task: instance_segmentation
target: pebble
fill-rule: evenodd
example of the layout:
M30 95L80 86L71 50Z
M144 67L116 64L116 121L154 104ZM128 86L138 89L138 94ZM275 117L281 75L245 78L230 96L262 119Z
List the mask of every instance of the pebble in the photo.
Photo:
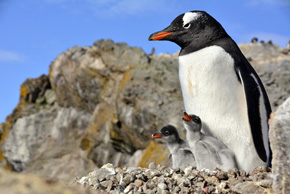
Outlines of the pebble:
M165 183L161 182L160 184L159 182L157 186L159 186L157 187L163 190L167 189L167 185Z
M134 184L130 184L125 188L124 193L129 193L129 191L130 191L134 188Z
M150 168L148 169L156 169L156 164L153 162L151 162L148 167Z
M138 188L142 186L143 182L142 180L138 179L137 178L134 182L136 188L137 187Z
M187 176L192 172L193 168L192 166L189 166L184 169L185 176Z

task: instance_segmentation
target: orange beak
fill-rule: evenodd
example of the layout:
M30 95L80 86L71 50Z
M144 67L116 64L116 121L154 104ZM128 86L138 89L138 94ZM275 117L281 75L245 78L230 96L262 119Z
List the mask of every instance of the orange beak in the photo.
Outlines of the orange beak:
M150 35L148 39L149 40L154 40L152 41L159 40L160 40L164 38L170 34L174 32L166 32L160 31L162 32L157 32Z
M152 136L153 139L164 137L162 136L165 136L160 133L156 133L152 134Z
M185 121L192 121L192 120L186 112L184 112L184 117L181 118Z

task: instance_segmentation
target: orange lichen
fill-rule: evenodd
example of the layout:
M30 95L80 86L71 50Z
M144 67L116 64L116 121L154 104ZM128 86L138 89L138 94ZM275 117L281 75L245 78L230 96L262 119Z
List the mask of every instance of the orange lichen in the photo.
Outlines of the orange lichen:
M166 149L164 144L156 143L155 141L151 141L149 145L148 145L146 149L138 166L143 168L148 167L149 163L151 162L155 162L156 164L160 164L164 162L167 158L169 154L169 151Z
M106 103L102 103L98 105L97 109L94 113L93 118L88 127L82 138L81 143L81 148L87 151L88 152L90 152L95 143L99 141L102 132L105 131L104 128L109 126L113 117L114 117L114 108Z
M6 136L7 137L9 129L10 129L12 124L11 121L10 117L8 116L6 119L6 123L2 123L1 126L1 127L3 130L3 131L0 137L0 143L4 143L2 142L5 141ZM4 162L5 160L5 158L4 158L2 150L0 150L0 163Z
M123 79L121 80L120 87L121 89L124 88L125 83L131 78L131 74L129 69L124 75Z
M85 138L84 137L81 141L81 145L80 146L82 149L87 151L91 149L92 145L92 143L89 139Z
M22 84L20 90L20 99L22 100L26 98L29 92L25 85L26 84Z
M123 140L121 136L115 131L114 130L110 130L110 138L115 140L119 140L122 141Z
M5 159L3 155L3 153L0 149L0 162L3 162Z
M7 164L6 164L2 167L6 170L11 171L11 167Z

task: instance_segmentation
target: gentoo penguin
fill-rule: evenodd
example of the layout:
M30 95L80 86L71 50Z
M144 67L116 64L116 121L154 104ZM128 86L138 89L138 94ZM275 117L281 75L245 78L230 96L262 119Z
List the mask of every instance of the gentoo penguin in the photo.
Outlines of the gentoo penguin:
M257 43L258 42L258 38L257 37L253 37L255 38L252 38L251 43Z
M269 45L273 45L273 44L272 40L268 40L267 43Z
M188 144L189 144L190 150L193 154L196 162L196 166L199 171L204 168L209 169L219 168L225 171L232 169L237 168L235 157L234 153L229 149L221 142L213 136L206 135L201 132L201 127L202 125L201 120L198 116L194 115L189 115L184 111L183 123L185 128L187 132L186 136Z
M183 140L181 139L177 130L174 126L170 125L167 125L160 130L160 133L156 133L152 134L152 138L159 138L161 141L166 142L168 148L171 155L172 161L172 167L174 168L178 168L183 169L188 166L192 166L195 167L196 165L194 157L189 148L188 144ZM185 151L184 148L188 148Z
M203 118L203 132L215 136L234 152L237 160L238 168L249 171L258 166L270 164L271 160L271 151L269 146L268 133L268 121L271 110L270 104L264 87L256 72L242 53L237 45L226 32L219 22L204 11L192 11L179 15L169 26L163 30L150 35L149 40L166 40L171 41L179 45L181 49L179 56L179 78L181 86L185 109L188 114L196 114Z

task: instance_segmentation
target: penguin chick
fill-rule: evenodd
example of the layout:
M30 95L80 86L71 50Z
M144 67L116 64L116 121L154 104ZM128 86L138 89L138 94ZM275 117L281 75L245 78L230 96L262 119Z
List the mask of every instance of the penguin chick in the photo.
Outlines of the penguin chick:
M220 141L216 138L208 135L203 134L201 131L201 127L202 125L201 120L198 116L194 115L189 115L184 111L183 123L187 133L186 137L191 151L195 157L197 169L200 170L204 168L209 169L219 168L227 172L230 169L237 168L237 166L234 153L229 149Z
M194 157L190 150L188 145L185 141L181 139L177 130L174 126L170 125L167 125L160 130L160 133L156 133L152 134L152 138L156 139L157 138L166 143L172 158L172 167L174 168L178 168L183 169L188 166L192 166L195 167L196 165ZM187 148L186 149L186 150L183 149Z

